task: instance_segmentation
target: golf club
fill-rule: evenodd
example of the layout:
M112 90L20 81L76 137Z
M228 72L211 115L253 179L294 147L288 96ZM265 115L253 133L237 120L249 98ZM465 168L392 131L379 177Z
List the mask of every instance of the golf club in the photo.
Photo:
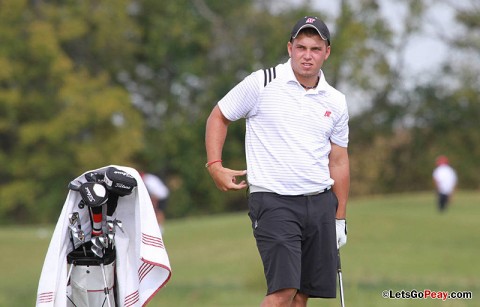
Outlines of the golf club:
M75 224L79 216L77 212L75 212L70 214L69 215L69 223L70 223L68 227L69 227L70 231L70 239L74 249L76 248L73 233L75 232L74 227L73 225Z
M68 264L70 265L69 270L67 276L67 280L69 283L70 279L74 265L73 262L72 264Z
M69 219L70 225L72 225L76 224L76 223L79 218L79 214L78 212L74 212L69 214Z
M69 189L74 191L78 191L80 190L81 182L77 181L71 181L68 186Z
M91 249L91 250L97 257L102 258L104 255L104 244L101 242L100 237L96 236L91 239L92 244Z
M338 249L338 253L337 270L339 282L339 287L340 297L341 307L345 307L344 296L343 286L342 273L340 257L340 253Z
M81 242L83 251L85 256L87 256L86 248L84 244L85 244L85 234L83 230L81 228L81 223L79 218L78 221L78 235L80 242Z
M122 221L116 219L115 218L114 223L116 226L117 227L120 229L122 233L125 233L123 229L123 225Z
M107 220L107 235L109 243L109 244L111 247L113 249L115 245L114 242L116 229L115 229L116 224L111 220Z
M107 282L105 273L104 264L102 263L100 263L101 268L103 277L104 283L105 286L104 291L106 298L108 307L111 307L111 304L109 294L109 290Z

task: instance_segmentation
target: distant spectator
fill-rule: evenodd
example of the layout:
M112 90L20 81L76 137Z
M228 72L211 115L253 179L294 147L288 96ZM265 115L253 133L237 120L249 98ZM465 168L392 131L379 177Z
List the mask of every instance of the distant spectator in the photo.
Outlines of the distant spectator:
M169 189L162 181L159 177L153 174L147 173L142 173L141 176L149 193L155 212L158 223L162 233L164 229L165 215L165 211L169 194Z
M455 171L449 164L448 158L443 155L436 158L436 167L433 172L433 178L437 192L438 196L438 208L440 212L445 211L454 192L457 184L457 176Z

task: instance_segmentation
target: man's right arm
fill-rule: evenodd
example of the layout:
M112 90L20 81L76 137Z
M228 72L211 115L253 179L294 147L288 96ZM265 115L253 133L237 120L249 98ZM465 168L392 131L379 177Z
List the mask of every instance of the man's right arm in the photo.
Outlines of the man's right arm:
M218 106L215 106L207 120L206 126L205 143L207 155L207 163L210 162L222 160L222 152L230 122L223 114ZM245 179L238 183L237 182L237 176L246 176L246 170L233 170L223 167L222 162L217 162L207 166L208 170L217 187L218 188L223 191L234 190L238 190L248 187Z

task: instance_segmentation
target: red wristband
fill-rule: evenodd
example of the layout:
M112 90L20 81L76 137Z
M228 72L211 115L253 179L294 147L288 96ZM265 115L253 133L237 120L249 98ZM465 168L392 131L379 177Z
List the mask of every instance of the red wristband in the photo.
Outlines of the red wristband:
M218 162L222 162L222 160L213 160L215 161L207 162L205 165L206 169L207 168L211 166L213 164Z

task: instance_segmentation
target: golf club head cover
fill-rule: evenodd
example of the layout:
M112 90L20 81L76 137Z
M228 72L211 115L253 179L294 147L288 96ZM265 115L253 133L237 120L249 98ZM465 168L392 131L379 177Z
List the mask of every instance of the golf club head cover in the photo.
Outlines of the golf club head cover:
M89 172L84 175L87 182L94 182L99 183L103 182L104 178L104 174L93 171Z
M104 185L94 182L86 182L81 184L79 191L83 201L88 207L99 207L107 202L108 196L107 191Z
M92 225L92 236L98 236L102 234L102 205L105 204L108 198L108 194L106 189L104 185L96 182L84 182L80 187L79 191L83 202L90 208Z
M131 194L133 190L137 185L136 179L132 176L126 172L118 169L114 167L110 167L106 170L103 181L110 195L115 194L119 196L125 196Z
M107 201L107 216L110 220L112 216L116 209L118 202L119 195L117 194L113 194L111 193Z
M76 180L72 181L68 184L68 189L75 191L79 191L82 183L78 181L74 181Z

